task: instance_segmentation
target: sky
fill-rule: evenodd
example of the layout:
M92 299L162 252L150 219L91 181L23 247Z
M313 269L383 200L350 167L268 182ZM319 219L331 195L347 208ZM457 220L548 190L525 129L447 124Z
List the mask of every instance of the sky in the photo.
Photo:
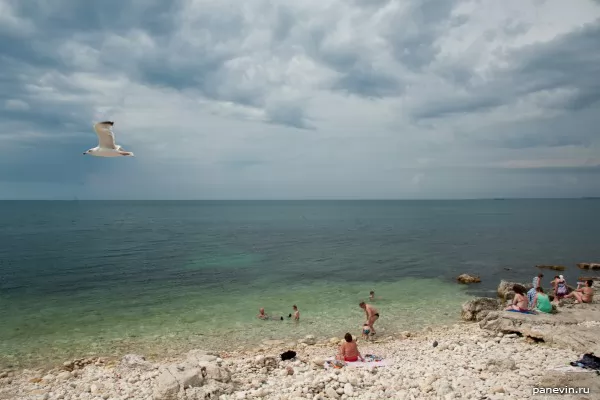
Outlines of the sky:
M0 0L0 199L394 199L600 196L600 0L307 0L292 2L269 0L52 0ZM117 142L136 157L100 158L82 154L97 143L93 122L113 120Z

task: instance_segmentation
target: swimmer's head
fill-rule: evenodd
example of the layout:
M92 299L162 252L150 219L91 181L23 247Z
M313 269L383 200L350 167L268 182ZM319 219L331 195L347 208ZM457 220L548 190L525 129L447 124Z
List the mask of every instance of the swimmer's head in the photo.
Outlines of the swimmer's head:
M297 306L295 305L293 305L293 309L296 310L297 310Z
M370 295L373 296L374 295L374 291L370 291Z
M260 314L264 314L264 308L260 308L259 311Z
M359 307L363 308L364 309L366 305L364 301L363 301L359 303Z
M344 337L344 338L346 341L347 342L352 342L353 340L352 335L350 333L346 333Z

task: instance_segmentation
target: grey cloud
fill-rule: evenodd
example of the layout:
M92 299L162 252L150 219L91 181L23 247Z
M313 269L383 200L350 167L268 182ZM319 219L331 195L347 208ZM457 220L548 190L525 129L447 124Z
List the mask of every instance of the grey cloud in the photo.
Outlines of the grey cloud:
M13 1L12 5L18 17L32 21L37 30L30 36L22 37L0 32L0 44L5 50L0 62L0 83L3 95L0 99L6 101L15 96L28 96L22 80L14 77L25 74L27 81L36 81L43 71L56 70L63 74L83 70L105 74L124 73L131 79L153 86L173 88L182 91L196 91L206 98L260 108L265 108L265 98L276 86L258 85L248 88L226 84L240 77L232 75L242 71L227 71L224 63L241 55L239 47L251 22L246 20L241 8L234 9L216 3L186 22L195 31L193 35L183 36L176 31L180 19L189 17L180 11L183 1L169 2L155 1L149 2L112 0L102 4L63 0L46 7L40 2L26 0L22 2ZM298 127L308 125L297 119L306 113L301 109L293 111L288 103L280 112L273 103L268 111L272 116L270 122ZM56 50L70 40L89 50L90 65L83 65L71 54L61 54ZM292 15L280 6L277 16L281 21L277 32L284 33L290 30ZM135 31L147 32L153 45L140 51L139 46L130 36ZM108 44L109 34L114 38L122 38L121 43ZM29 117L24 113L13 113L6 118ZM59 112L54 118L63 119ZM291 118L288 124L286 115Z
M413 117L417 119L442 117L451 114L477 112L504 105L511 104L523 96L544 91L550 91L558 89L570 89L576 93L561 105L566 109L575 110L593 106L600 100L600 59L600 20L593 24L589 24L576 31L561 36L549 42L533 44L507 54L508 67L498 68L490 73L490 78L483 81L470 72L474 83L466 87L468 94L458 97L454 95L425 103L413 111ZM463 68L463 74L469 73Z
M392 46L395 58L404 65L414 71L419 71L431 63L436 57L440 50L435 41L449 26L465 23L464 17L451 18L451 13L460 0L420 0L410 2L407 10L398 11L390 20L389 32L386 36Z
M485 134L478 132L461 133L457 135L461 141L487 147L516 149L525 149L539 147L557 147L572 146L589 147L599 140L596 127L600 125L600 114L594 109L583 109L569 114L543 118L538 118L521 121L498 124L485 128Z
M359 68L351 69L333 84L332 89L343 91L365 97L377 98L391 96L397 96L401 94L403 89L399 81L394 77L383 72L379 72L372 68Z

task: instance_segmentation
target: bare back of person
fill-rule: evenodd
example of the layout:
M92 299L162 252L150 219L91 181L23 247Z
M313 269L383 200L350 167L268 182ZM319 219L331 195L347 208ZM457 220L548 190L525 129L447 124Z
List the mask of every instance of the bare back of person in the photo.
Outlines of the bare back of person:
M362 359L362 357L358 349L357 343L354 341L350 342L345 342L340 346L340 350L339 359L350 362L357 361L359 358Z
M373 325L375 322L379 317L379 313L377 309L371 305L367 304L365 304L365 311L367 315L367 322L371 329L371 334L375 334L376 333L374 328Z
M586 303L590 303L593 301L594 289L590 287L586 287L582 288L582 301Z

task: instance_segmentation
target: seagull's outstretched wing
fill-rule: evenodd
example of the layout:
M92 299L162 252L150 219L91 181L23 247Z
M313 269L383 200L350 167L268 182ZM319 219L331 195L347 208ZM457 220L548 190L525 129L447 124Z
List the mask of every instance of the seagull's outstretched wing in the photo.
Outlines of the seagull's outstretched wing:
M99 141L99 147L103 148L112 149L116 149L115 140L115 136L112 127L114 124L114 122L108 121L99 122L94 125L94 129L98 137Z

